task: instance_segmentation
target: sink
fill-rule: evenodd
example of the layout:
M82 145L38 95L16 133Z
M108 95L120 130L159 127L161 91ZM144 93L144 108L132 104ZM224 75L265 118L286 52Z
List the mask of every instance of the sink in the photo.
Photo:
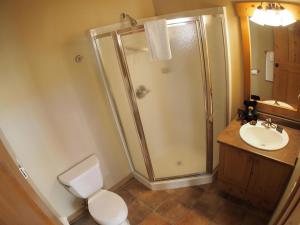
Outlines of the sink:
M257 121L257 125L252 125L248 123L243 125L240 129L240 135L243 140L248 144L256 148L269 151L276 150L280 149L284 147L288 144L289 140L288 134L283 129L282 133L278 132L275 128L267 128L262 125L263 121Z
M266 100L262 101L258 101L269 105L273 105L277 106L291 110L297 111L296 110L293 106L292 106L284 102L278 101L277 102L274 100Z

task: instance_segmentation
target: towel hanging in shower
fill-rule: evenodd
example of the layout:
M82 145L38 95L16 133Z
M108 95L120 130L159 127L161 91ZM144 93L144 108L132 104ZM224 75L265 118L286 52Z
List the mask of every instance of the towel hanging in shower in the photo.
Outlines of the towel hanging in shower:
M171 51L169 38L167 26L167 23L165 19L161 19L163 20L157 20L146 22L144 24L145 32L148 45L149 49L150 57L154 60L168 60L172 58L172 54Z

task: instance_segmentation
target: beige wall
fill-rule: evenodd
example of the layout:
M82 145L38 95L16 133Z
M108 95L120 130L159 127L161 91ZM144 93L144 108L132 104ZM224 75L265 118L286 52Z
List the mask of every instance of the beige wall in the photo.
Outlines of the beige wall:
M155 10L157 15L195 9L221 6L225 6L227 7L229 38L231 49L230 48L231 55L230 62L232 66L232 70L231 85L232 86L231 93L232 99L231 97L232 104L231 113L232 117L236 115L237 108L242 104L243 100L243 82L242 59L242 49L240 37L239 21L235 13L232 2L229 0L153 0Z
M101 163L106 187L110 187L129 173L129 166L113 122L112 114L104 93L104 88L98 78L95 60L87 32L91 28L113 23L119 21L119 15L122 11L126 11L136 18L154 16L154 10L151 0L63 0L34 0L26 1L9 0L1 2L0 15L0 121L1 129L9 146L28 171L34 183L53 208L61 215L70 215L79 207L79 203L57 182L56 176L69 167L92 153L96 153ZM81 54L84 58L81 64L75 64L73 59L76 54Z

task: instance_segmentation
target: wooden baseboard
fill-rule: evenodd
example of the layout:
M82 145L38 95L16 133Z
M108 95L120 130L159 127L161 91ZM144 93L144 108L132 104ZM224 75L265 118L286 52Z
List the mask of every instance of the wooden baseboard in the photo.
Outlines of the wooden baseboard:
M128 175L124 178L121 180L116 184L110 188L108 189L111 191L115 191L117 190L131 179L133 178L133 174L130 174Z
M85 215L86 214L88 213L88 210L86 206L85 206L81 208L76 211L68 217L68 220L70 224L71 224L75 222Z
M88 213L88 209L86 205L76 211L68 217L68 220L70 224L71 224L75 222L81 218L83 216ZM111 191L115 191L125 184L126 183L131 179L133 178L133 174L130 174L121 180L116 184L110 188L108 189Z

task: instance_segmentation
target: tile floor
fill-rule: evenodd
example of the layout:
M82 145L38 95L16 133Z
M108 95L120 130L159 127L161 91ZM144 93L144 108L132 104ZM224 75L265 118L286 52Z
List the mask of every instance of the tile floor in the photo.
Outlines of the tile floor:
M269 219L270 215L234 199L219 191L215 183L208 185L161 191L151 191L134 179L132 179L115 192L123 197L128 206L129 212L128 218L131 225L266 225ZM85 215L72 225L96 225L92 218L88 215Z

